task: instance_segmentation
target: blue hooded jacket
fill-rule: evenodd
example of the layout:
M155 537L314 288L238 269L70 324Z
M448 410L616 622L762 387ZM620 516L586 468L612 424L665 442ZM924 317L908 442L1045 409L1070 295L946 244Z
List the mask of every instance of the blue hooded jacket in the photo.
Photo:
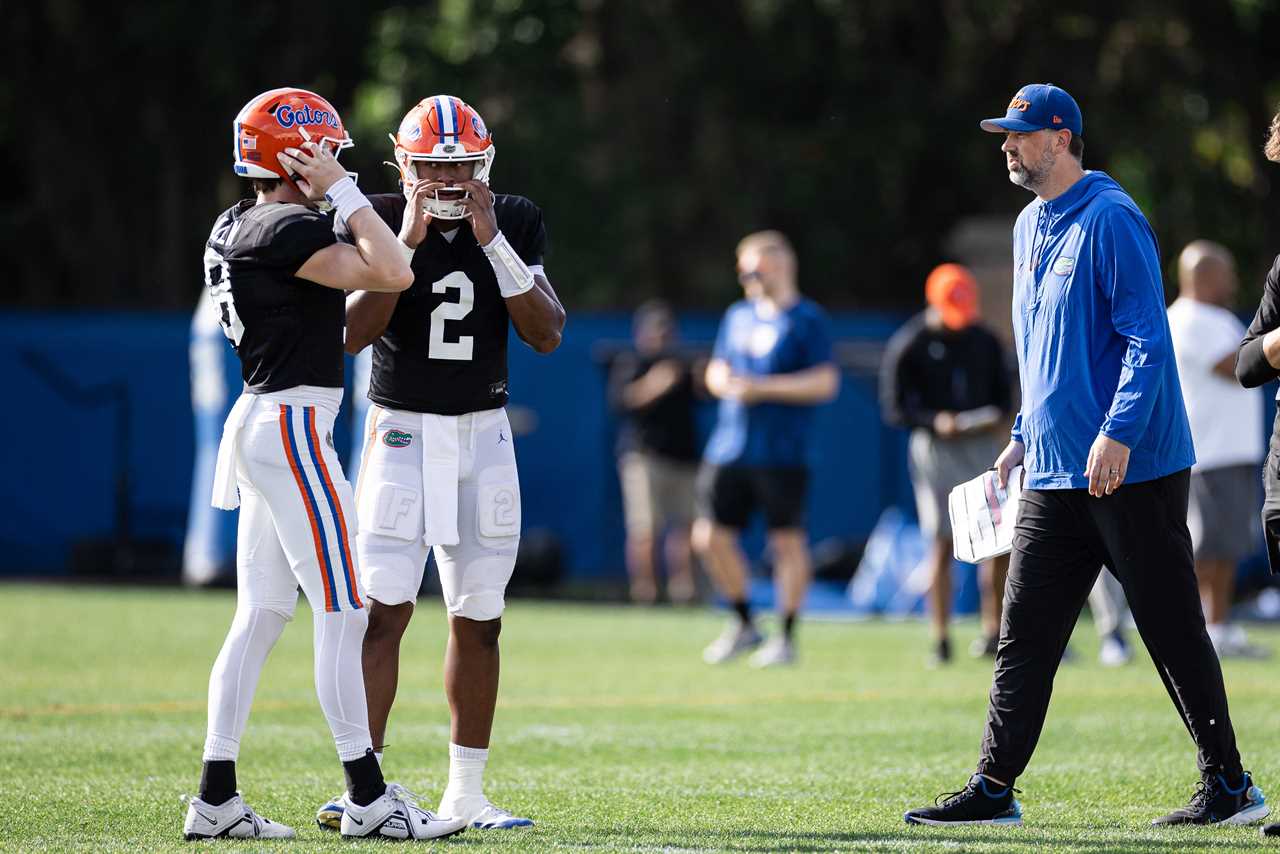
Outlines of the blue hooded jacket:
M1085 472L1090 448L1100 431L1131 450L1126 484L1158 478L1193 466L1195 457L1171 342L1155 235L1137 205L1110 176L1092 170L1063 194L1047 202L1037 198L1022 211L1014 227L1013 325L1023 401L1011 437L1025 444L1026 487L1038 489L1087 488Z

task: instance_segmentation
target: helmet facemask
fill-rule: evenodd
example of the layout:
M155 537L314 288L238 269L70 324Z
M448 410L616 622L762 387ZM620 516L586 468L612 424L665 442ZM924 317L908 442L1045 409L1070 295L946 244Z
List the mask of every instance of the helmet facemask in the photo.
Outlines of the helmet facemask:
M402 180L407 188L411 188L416 182L424 179L419 178L414 164L418 162L448 163L453 162L470 162L475 164L472 179L487 185L495 153L492 144L480 152L468 151L460 144L441 144L436 145L430 154L421 154L410 152L398 144L395 145L395 155ZM468 217L470 213L465 204L470 192L459 186L440 187L424 201L424 209L433 219L458 220ZM396 143L395 135L391 135L392 142ZM450 194L446 199L440 194Z

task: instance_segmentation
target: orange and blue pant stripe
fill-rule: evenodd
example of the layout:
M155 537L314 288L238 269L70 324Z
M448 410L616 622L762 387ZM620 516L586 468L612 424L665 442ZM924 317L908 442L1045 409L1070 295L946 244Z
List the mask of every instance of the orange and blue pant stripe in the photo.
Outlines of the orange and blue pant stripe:
M353 609L361 609L362 603L358 595L347 527L339 498L323 456L315 424L315 407L302 407L303 431L301 444L297 439L293 425L293 406L280 404L280 429L286 457L302 498L310 526L318 563L322 573L326 611L340 611L345 605ZM345 603L340 599L323 512L325 508L336 539L341 574L346 588ZM325 503L323 509L307 474L301 449L304 445L319 484L319 492Z

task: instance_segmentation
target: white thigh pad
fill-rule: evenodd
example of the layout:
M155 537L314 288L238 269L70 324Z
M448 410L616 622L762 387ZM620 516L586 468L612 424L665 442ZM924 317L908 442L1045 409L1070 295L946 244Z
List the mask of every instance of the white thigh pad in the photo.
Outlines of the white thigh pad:
M362 491L359 515L361 531L404 540L415 540L421 536L423 525L423 516L421 508L421 492L416 486L391 482L366 484Z
M487 541L518 537L521 530L521 505L517 471L514 465L491 466L480 472L477 478L477 528L482 544L500 548L500 543L492 543Z
M357 538L358 568L362 587L367 597L385 605L395 605L414 601L420 588L427 555L422 539L424 523L421 490L420 456L407 447L381 447L372 444L368 452L371 457L361 478L358 501L359 531Z

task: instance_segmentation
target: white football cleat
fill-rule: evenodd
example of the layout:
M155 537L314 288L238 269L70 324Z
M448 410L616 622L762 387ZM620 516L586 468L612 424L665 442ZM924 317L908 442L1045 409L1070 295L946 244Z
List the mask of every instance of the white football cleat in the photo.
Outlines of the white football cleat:
M342 817L348 803L347 792L343 793L331 799L316 812L316 823L321 830L340 831Z
M389 783L383 796L366 806L360 806L344 797L341 832L344 837L365 838L385 838L401 840L427 840L443 838L462 832L468 825L466 818L439 818L433 813L416 806L417 796L398 784Z
M703 650L703 660L709 664L717 664L726 662L760 645L764 639L753 624L733 620L716 639Z
M261 817L237 795L220 805L213 806L195 796L182 798L188 806L184 827L184 836L187 841L222 838L243 839L275 839L294 838L296 834L292 828Z
M481 830L511 829L534 826L534 821L528 818L516 816L509 811L496 806L483 796L463 799L450 799L446 796L441 802L439 809L440 814L448 814L462 817L467 819L471 828Z
M787 666L795 663L796 657L794 646L790 641L781 637L774 637L752 654L749 660L750 666L757 669L780 666Z

